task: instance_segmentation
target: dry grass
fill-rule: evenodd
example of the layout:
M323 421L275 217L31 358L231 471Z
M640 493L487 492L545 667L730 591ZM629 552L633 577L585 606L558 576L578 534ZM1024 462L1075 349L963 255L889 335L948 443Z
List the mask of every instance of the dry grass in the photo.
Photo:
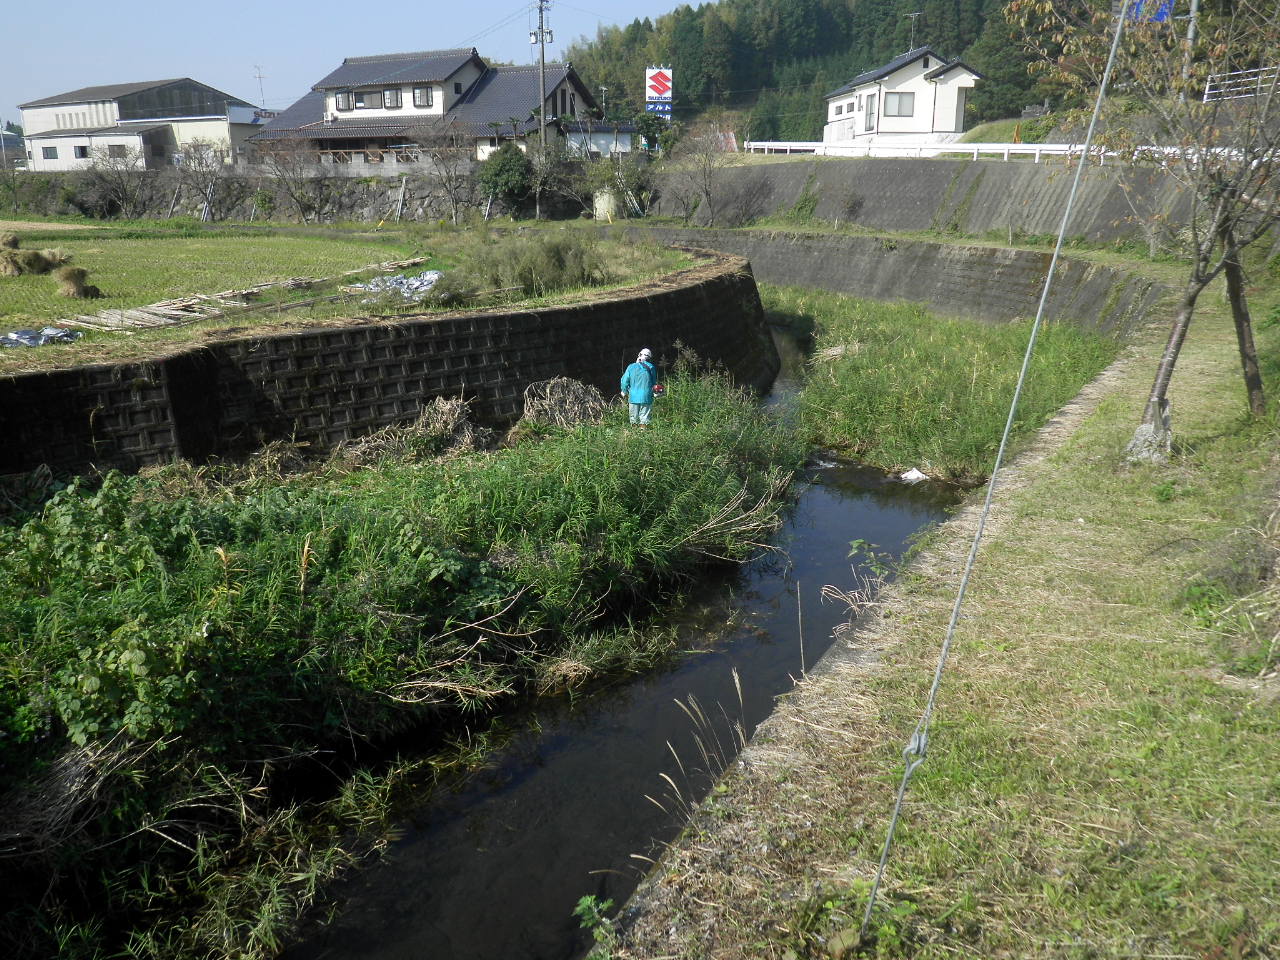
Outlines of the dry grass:
M1184 453L1166 469L1125 467L1122 456L1164 337L1151 331L1072 402L1001 479L940 698L927 761L913 781L873 928L878 940L858 954L851 946L880 850L907 740L922 707L981 504L973 503L938 530L905 577L882 593L866 615L760 729L719 793L707 802L632 903L618 956L724 958L856 955L938 957L1276 957L1280 940L1275 740L1280 722L1257 677L1229 678L1220 667L1221 620L1206 625L1179 609L1183 589L1224 535L1264 514L1276 438L1240 428L1241 391L1229 323L1208 309L1184 353L1173 392ZM1259 594L1251 615L1261 639L1274 640L1274 604Z

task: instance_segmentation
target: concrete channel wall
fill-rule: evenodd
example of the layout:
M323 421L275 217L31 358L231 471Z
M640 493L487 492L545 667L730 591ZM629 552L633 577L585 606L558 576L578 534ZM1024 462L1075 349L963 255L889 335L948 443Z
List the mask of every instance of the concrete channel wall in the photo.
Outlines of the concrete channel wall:
M823 158L762 164L746 164L718 171L714 194L717 226L735 226L802 208L824 221L854 224L876 230L911 231L933 230L970 236L1013 231L1031 235L1056 235L1075 172L1062 161L1044 163L902 158ZM1068 235L1102 242L1143 237L1152 224L1170 225L1185 222L1188 199L1175 181L1156 167L1092 166L1084 175ZM657 211L665 215L681 215L676 189L665 189ZM709 211L698 209L693 223L705 225Z
M771 284L809 287L880 300L904 300L922 303L941 314L991 321L1008 321L1035 316L1051 257L1047 252L875 237L770 231L693 230L635 228L635 233L669 243L714 249L748 257L756 279ZM1167 294L1165 288L1154 281L1091 262L1062 257L1046 307L1046 317L1121 338L1149 318L1153 307Z
M90 366L0 378L0 407L6 441L0 448L0 474L15 474L44 465L77 473L93 467L132 470L182 457L199 462L215 456L238 457L274 439L305 441L322 450L390 424L410 420L433 397L466 397L479 421L497 425L511 424L521 414L523 392L530 383L562 375L593 384L612 397L620 374L642 345L651 347L659 359L673 359L677 340L726 367L739 382L763 388L773 381L780 361L763 323L761 306L749 263L738 257L716 255L700 266L587 303L513 312L491 310L324 327L215 342L142 363Z

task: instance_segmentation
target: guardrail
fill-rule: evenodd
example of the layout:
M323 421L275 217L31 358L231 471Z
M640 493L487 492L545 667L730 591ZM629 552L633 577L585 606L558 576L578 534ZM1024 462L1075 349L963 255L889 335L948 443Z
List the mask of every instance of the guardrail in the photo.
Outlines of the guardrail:
M837 157L913 157L966 156L976 160L981 156L997 156L1005 161L1020 157L1029 157L1038 164L1044 157L1075 157L1083 154L1085 148L1078 144L1020 143L962 143L958 142L901 144L875 143L842 143L770 141L747 141L744 148L748 152L793 154L798 153ZM1099 147L1092 147L1089 155L1101 164L1118 156Z

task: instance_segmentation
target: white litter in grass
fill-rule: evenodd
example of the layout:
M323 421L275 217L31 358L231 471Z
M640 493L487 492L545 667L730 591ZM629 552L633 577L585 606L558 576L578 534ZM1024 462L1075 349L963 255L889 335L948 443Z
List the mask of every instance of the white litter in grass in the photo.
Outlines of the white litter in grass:
M442 272L438 270L429 270L416 275L399 274L387 276L376 277L364 283L351 284L350 288L365 291L378 296L363 298L362 303L371 303L384 296L397 294L407 302L422 300L442 276Z
M928 475L913 467L900 475L899 479L909 484L914 484L929 479Z

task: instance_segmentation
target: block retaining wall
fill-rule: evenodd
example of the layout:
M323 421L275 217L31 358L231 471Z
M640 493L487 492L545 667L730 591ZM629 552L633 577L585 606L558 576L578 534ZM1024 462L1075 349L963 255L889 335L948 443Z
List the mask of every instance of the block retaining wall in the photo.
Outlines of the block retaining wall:
M293 439L322 450L390 424L412 420L430 398L461 396L470 400L476 420L493 425L509 425L521 414L523 391L529 383L562 375L583 381L615 396L619 375L641 346L650 346L660 360L674 358L676 340L725 367L739 382L766 389L780 364L768 334L750 265L740 257L715 255L708 263L586 303L515 312L494 310L332 326L218 342L142 363L92 366L0 378L0 407L6 443L0 449L0 474L20 473L44 464L59 470L118 468L129 471L179 458L239 457L272 440Z
M994 321L1034 318L1051 258L1050 253L958 244L872 237L812 234L786 232L634 228L659 241L719 250L748 257L757 280L773 284L809 287L874 299L916 301L944 315ZM1061 257L1046 309L1046 317L1121 338L1150 318L1153 308L1169 291L1152 280L1084 260Z

